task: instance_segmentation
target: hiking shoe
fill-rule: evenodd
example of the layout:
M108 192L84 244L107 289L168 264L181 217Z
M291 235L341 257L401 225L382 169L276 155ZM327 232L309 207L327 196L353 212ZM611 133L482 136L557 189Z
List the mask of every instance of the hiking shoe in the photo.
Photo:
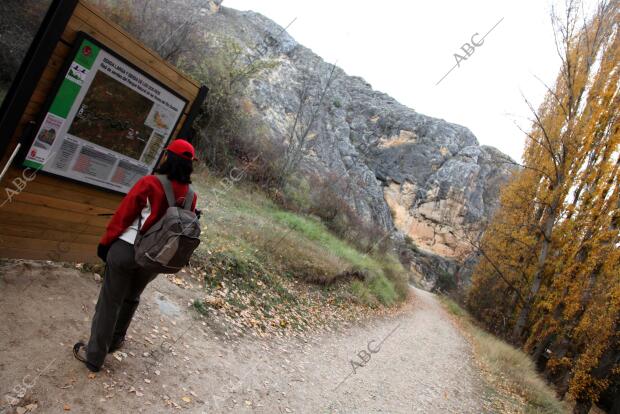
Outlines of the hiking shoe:
M92 372L96 372L100 371L100 367L98 367L91 363L87 361L86 352L86 348L85 343L79 342L74 345L73 350L73 354L76 359L81 362L85 364L88 369Z

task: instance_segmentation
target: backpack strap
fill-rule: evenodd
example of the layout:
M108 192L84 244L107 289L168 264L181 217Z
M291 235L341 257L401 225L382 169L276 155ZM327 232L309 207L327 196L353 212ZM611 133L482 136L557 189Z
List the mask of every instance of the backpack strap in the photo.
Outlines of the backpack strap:
M187 210L191 211L192 206L194 198L194 191L190 185L187 192L185 196L184 209Z
M174 192L172 184L168 178L164 175L156 175L162 185L164 189L169 207L176 206L176 200L174 196ZM183 208L186 210L191 210L193 202L195 192L190 185L186 194L184 203Z
M163 187L169 207L177 206L176 205L176 200L174 196L174 191L172 185L172 184L168 178L164 175L156 175L156 176L161 183Z

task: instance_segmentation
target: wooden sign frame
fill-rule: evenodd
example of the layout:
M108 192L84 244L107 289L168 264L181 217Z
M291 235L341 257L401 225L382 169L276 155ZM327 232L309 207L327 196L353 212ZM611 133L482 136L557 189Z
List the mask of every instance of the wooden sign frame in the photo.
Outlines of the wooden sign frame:
M96 247L110 217L122 199L122 194L22 166L17 155L21 147L27 147L37 130L34 126L38 125L49 107L49 96L53 94L81 31L109 48L124 59L185 99L187 103L171 137L184 137L192 131L191 125L205 99L208 89L181 72L108 19L104 14L86 0L53 0L51 5L0 108L0 171L7 167L0 184L0 258L17 258L97 262Z
M94 38L83 32L78 32L74 45L66 60L60 70L54 82L54 85L44 104L42 112L36 124L35 131L39 131L49 113L54 101L58 95L66 78L66 74L69 70L79 52L84 41L87 41L115 58L142 76L166 91L184 103L181 109L181 116L188 105L188 100L169 87L160 83L150 75ZM61 176L65 179L83 183L107 190L124 194L129 190L131 186L140 176L133 177L131 185L124 187L125 192L111 186L99 183L101 180L78 179L53 171L47 171L45 168L31 162L27 159L28 153L33 148L32 145L35 141L36 133L24 137L20 152L17 156L17 160L20 165L36 169L41 173ZM164 149L172 138L172 132L177 131L180 119L180 115L176 120L169 134L160 147L154 164L147 174L153 173L155 167L158 163L163 153ZM62 136L55 139L62 139ZM97 152L98 149L91 149ZM107 151L104 147L102 151ZM91 142L89 146L92 147Z

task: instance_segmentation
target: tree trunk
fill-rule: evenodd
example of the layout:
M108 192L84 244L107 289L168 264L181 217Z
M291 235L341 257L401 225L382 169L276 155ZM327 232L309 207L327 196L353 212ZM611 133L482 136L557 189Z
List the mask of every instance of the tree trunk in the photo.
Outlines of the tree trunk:
M533 303L542 283L542 278L544 265L548 252L550 243L545 239L543 239L543 244L538 261L538 269L535 274L525 303L521 310L513 331L513 340L515 344L520 343L531 311Z
M558 207L560 203L561 189L564 183L564 178L563 174L558 174L556 182L553 187L555 188L555 193L546 218L542 227L542 245L538 258L537 269L531 284L529 294L516 322L513 332L513 341L517 344L521 342L534 301L541 287L544 270L544 268L551 245L551 240L553 229L555 223ZM563 167L562 163L560 167Z
M610 408L609 414L620 414L620 393L617 393L613 398L612 404Z
M543 372L545 370L549 357L546 352L547 348L552 344L555 335L548 335L536 345L535 350L532 357L536 365L536 367L539 372Z
M573 414L588 414L591 408L592 404L591 400L579 399L576 402L573 410Z

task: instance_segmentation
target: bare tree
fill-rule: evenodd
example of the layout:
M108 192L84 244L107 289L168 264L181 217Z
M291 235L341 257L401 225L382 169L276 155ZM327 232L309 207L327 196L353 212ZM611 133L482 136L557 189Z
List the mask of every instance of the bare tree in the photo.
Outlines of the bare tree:
M293 172L298 166L308 147L308 143L311 132L322 109L326 97L329 93L336 76L336 67L334 63L323 77L321 74L314 74L315 71L307 68L303 70L302 74L300 87L297 92L298 102L297 108L287 137L289 142L282 164L280 178L282 184Z
M196 33L197 25L200 20L209 10L211 0L188 0L181 2L173 2L161 0L95 0L96 4L104 10L109 17L167 60L176 65L184 54L190 52L193 45L192 38Z

